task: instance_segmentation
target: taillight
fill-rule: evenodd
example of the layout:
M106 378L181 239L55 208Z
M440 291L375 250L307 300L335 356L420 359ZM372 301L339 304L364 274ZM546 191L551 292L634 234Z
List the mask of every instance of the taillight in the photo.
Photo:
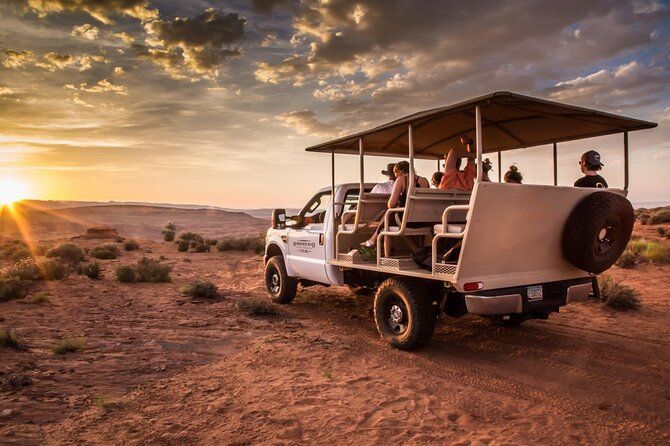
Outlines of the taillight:
M463 286L464 291L475 291L482 290L484 286L482 282L468 282L470 283L465 283Z

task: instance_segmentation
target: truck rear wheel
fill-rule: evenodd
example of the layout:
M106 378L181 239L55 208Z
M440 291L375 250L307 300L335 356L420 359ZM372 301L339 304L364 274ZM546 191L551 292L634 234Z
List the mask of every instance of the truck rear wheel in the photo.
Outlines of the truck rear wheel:
M286 271L284 260L280 254L269 259L266 265L265 276L265 286L270 298L274 302L283 304L290 303L294 298L297 291L298 282L295 278L289 277Z
M422 347L429 341L435 329L436 313L432 305L432 301L419 283L410 280L394 278L389 278L381 284L376 293L374 303L374 310L375 324L383 340L395 348L403 350L410 350Z

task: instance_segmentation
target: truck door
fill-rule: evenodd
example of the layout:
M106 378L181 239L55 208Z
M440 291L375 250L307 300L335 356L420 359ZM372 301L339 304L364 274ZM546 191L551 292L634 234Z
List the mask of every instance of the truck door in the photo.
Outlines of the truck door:
M330 284L326 271L325 233L324 235L326 216L331 200L331 190L318 193L312 198L301 212L300 215L306 219L307 224L303 227L293 227L288 230L288 262L293 276L325 284Z

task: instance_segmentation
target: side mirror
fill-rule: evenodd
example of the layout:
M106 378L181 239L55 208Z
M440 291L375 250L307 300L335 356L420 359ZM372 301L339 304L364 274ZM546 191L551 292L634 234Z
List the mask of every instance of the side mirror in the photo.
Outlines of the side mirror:
M271 227L274 229L282 229L286 227L286 213L285 209L274 209L272 212Z

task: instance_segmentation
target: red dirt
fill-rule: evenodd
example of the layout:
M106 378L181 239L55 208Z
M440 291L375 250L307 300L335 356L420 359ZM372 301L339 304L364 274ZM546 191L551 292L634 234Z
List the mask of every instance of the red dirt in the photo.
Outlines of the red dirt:
M234 304L243 297L263 296L261 258L251 253L177 254L173 244L143 242L155 258L163 254L174 268L172 284L119 284L113 277L113 266L137 261L143 252L123 253L119 260L102 261L106 277L98 282L74 275L63 281L40 284L40 290L51 294L51 304L29 305L15 301L0 303L1 326L17 334L28 351L0 349L0 415L0 439L2 444L401 444L501 445L522 444L666 444L670 443L670 266L643 265L633 270L611 270L610 275L641 291L642 310L618 313L596 302L569 305L546 321L528 321L518 328L497 328L480 318L442 319L431 343L422 351L409 353L392 350L380 342L371 317L371 297L355 297L345 289L316 287L301 290L293 304L281 307L280 317L250 317L241 313ZM180 296L179 287L196 278L213 281L222 291L223 297L210 301L196 301ZM80 352L54 356L50 349L60 338L84 335L87 346Z

